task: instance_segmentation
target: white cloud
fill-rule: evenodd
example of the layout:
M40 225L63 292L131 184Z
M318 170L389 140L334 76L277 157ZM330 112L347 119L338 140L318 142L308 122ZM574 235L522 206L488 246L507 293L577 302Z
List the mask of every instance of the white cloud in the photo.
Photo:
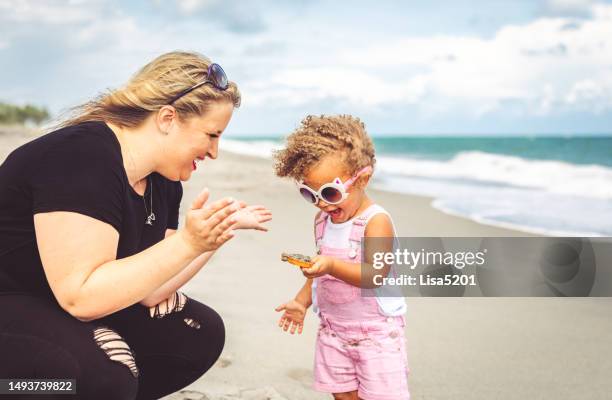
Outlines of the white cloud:
M69 23L90 21L96 17L96 7L100 5L100 1L96 0L82 1L73 1L49 0L45 1L25 0L0 0L0 20L27 23L71 24Z
M10 83L1 88L3 97L23 101L35 97L56 111L85 100L105 88L119 86L144 64L163 52L178 49L200 51L223 65L231 79L237 81L243 94L245 112L267 121L330 108L383 119L392 113L427 122L448 121L494 121L500 116L518 120L543 117L552 121L576 111L593 115L604 115L612 109L612 6L580 2L588 11L588 18L576 18L559 14L538 17L530 23L505 25L489 37L461 35L410 35L405 32L373 32L344 18L323 18L318 8L275 8L263 13L261 4L241 7L240 2L215 0L176 0L174 14L165 10L161 1L152 0L150 9L140 13L101 0L71 1L0 0L0 69L11 72ZM45 64L44 72L55 79L43 78L34 86L26 71L28 66ZM70 79L72 84L71 91L62 90L61 82ZM262 21L266 21L265 29L256 29ZM557 9L570 6L557 3Z
M564 15L585 16L589 14L592 6L596 4L596 0L546 0L545 5L546 11L552 14Z
M218 0L175 0L181 12L189 14L214 6L219 5L220 1Z
M423 83L418 76L404 83L400 86L393 82L386 81L381 77L358 70L348 70L332 67L321 67L317 68L295 68L287 69L273 76L259 89L256 85L249 91L255 94L247 99L252 104L262 104L270 101L285 102L293 106L327 98L345 99L366 106L373 106L384 103L402 101L416 101L423 93Z
M298 65L281 66L277 74L250 87L255 94L250 100L258 104L273 101L288 101L292 104L306 104L318 99L338 98L355 105L380 107L417 104L424 115L433 116L451 112L465 113L476 118L488 113L503 111L510 102L525 115L543 116L568 111L601 112L612 109L612 6L596 5L591 8L592 18L583 21L572 29L565 28L574 19L561 17L543 17L523 25L508 25L502 28L491 38L449 36L407 37L381 42L370 42L365 46L351 45L328 60L315 59L315 62L325 62L324 66L306 68ZM314 47L306 48L307 55L316 54ZM387 75L387 69L393 69L396 73ZM405 74L397 73L403 67Z
M266 8L265 4L261 4L257 2L252 2L232 0L175 0L179 13L183 16L201 16L205 18L207 23L210 23L223 26L224 28L237 33L250 33L262 31L265 27L262 16Z

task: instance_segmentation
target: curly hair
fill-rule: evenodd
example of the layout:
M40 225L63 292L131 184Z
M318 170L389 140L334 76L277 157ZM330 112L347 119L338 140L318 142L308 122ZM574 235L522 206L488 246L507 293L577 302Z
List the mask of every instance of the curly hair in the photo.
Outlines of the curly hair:
M280 177L290 177L300 181L311 168L328 155L337 154L342 158L347 173L351 174L368 165L374 167L375 161L375 152L373 144L365 129L365 125L358 118L348 115L325 116L325 115L317 116L310 115L301 121L300 126L288 136L285 148L274 152L275 168L276 175Z

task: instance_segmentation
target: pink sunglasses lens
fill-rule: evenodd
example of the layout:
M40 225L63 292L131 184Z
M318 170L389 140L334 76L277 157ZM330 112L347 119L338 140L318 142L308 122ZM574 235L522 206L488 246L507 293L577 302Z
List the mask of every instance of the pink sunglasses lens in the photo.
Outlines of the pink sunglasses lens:
M314 195L306 189L305 188L301 188L300 191L300 193L304 199L310 203L316 203L316 199Z
M342 194L338 189L331 187L327 187L322 190L321 195L324 201L329 203L333 203L334 204L340 202L342 198Z

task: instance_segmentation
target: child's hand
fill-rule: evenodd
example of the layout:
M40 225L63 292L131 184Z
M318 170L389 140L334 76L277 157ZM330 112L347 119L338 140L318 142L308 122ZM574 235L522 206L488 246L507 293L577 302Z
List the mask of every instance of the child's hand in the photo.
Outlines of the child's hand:
M303 268L302 273L308 278L313 278L328 274L331 274L334 268L334 258L327 256L318 255L313 257L311 261L314 262L310 268Z
M285 310L279 321L278 325L286 332L290 327L290 333L294 334L297 328L297 333L301 335L303 328L303 323L306 313L306 307L302 304L296 300L292 300L276 308L275 311L279 312Z
M234 213L231 218L234 222L231 229L253 229L263 231L268 231L267 227L262 224L269 221L272 219L272 212L262 205L255 205L253 206L248 206Z

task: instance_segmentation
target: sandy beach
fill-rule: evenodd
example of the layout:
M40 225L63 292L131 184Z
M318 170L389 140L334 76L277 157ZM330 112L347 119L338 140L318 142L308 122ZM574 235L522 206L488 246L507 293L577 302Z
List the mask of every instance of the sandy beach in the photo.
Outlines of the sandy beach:
M482 298L408 298L407 331L412 399L607 399L612 389L612 384L608 378L612 372L612 321L610 317L611 298L579 298L571 299L549 298L528 299ZM292 298L304 279L300 272L279 261L281 251L315 252L311 227L315 209L300 198L292 183L275 177L269 161L222 152L216 161L207 160L184 186L184 208L202 187L209 187L214 197L233 196L252 204L264 204L275 213L269 233L243 232L217 254L211 262L185 289L186 293L214 307L225 319L228 338L223 355L217 366L189 388L205 393L211 399L285 399L298 400L331 398L311 390L313 357L317 318L312 312L306 321L302 336L291 336L277 328L276 306ZM525 233L487 226L439 212L430 206L431 199L372 190L371 195L393 215L400 236L525 236Z
M609 399L612 391L612 323L611 298L408 298L407 337L412 399L424 400L503 399ZM206 160L184 185L183 212L202 187L209 187L214 199L232 195L250 204L265 204L275 214L269 232L242 232L218 252L212 260L183 290L186 294L216 309L224 319L226 326L226 344L221 358L207 374L180 393L164 398L209 400L250 399L318 400L332 397L312 391L312 369L317 317L309 313L302 336L286 334L276 326L280 315L273 310L276 306L292 298L304 281L302 273L279 260L282 251L314 253L311 222L316 209L300 199L292 183L275 177L269 161L221 151L218 161ZM524 233L479 224L466 219L445 214L430 206L432 199L371 190L371 197L386 208L393 216L400 236L524 236ZM29 138L25 135L0 133L0 163L10 150Z

